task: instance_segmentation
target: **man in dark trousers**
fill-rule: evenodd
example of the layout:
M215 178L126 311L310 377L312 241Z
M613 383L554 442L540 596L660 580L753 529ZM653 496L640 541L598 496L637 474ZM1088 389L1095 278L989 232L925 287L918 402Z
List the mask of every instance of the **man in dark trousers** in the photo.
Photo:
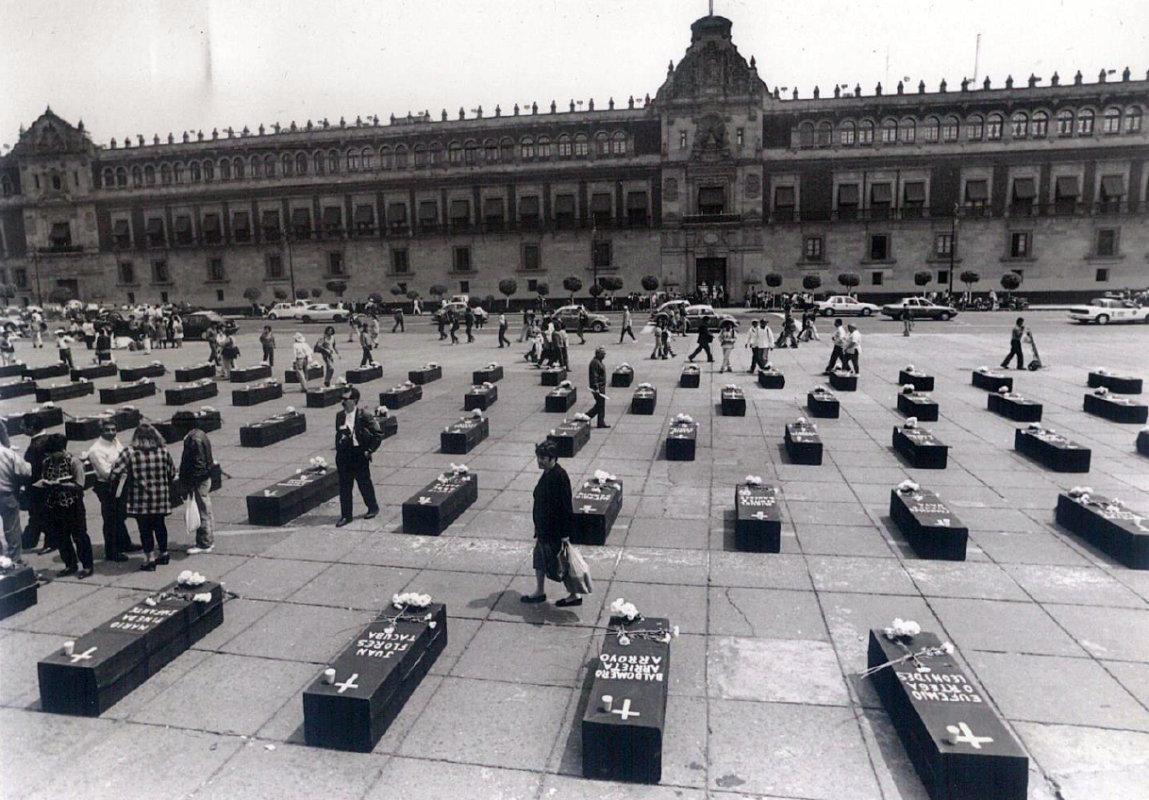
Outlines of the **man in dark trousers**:
M623 338L629 334L632 340L632 341L636 341L632 327L632 316L629 306L624 306L624 314L620 333L619 344L623 344Z
M447 312L440 310L437 317L437 325L439 336L440 341L447 339L447 335L445 331L445 327L447 323Z
M587 313L585 309L580 307L578 312L577 327L576 331L580 340L580 344L586 344L585 339L584 332L589 321Z
M848 334L840 317L834 320L834 330L832 334L832 340L833 347L829 361L824 373L828 375L833 372L840 361L844 369L847 364L845 356L845 348Z
M504 346L508 348L512 345L506 336L508 328L508 324L505 313L499 315L498 340L498 346L501 350Z
M1024 369L1024 356L1022 348L1022 343L1027 331L1026 330L1023 318L1018 317L1011 331L1010 351L1001 365L1002 368L1007 368L1011 360L1016 356L1017 365L1017 369Z
M589 375L588 381L590 390L594 399L594 405L587 413L590 418L598 418L597 427L601 429L611 427L605 422L606 378L606 370L603 362L606 352L603 347L597 347L593 358L590 362L588 371Z
M554 574L561 549L569 540L573 527L573 509L571 484L568 474L558 463L557 447L551 440L537 444L535 450L539 468L543 471L533 493L533 516L535 543L532 560L536 578L536 592L532 595L524 595L519 599L524 603L541 603L546 601L545 582L548 571ZM570 594L554 603L559 607L581 606L583 600L579 594Z
M393 315L394 323L392 330L392 333L399 332L405 332L405 322L404 313L402 307L397 307Z
M364 519L371 519L378 515L379 509L370 473L370 457L382 442L382 432L375 415L358 407L361 392L352 386L345 389L342 395L342 407L336 418L336 465L339 477L340 517L335 527L342 527L352 520L352 486L356 482L367 509Z
M706 353L708 362L713 362L714 360L710 347L713 337L705 320L701 320L698 335L696 348L688 357L688 361L693 362L694 357L703 351Z
M459 343L457 332L460 326L458 315L453 310L448 312L449 316L449 331L452 345Z
M187 550L189 554L211 553L214 546L214 526L212 502L210 498L212 469L215 464L210 440L203 430L193 429L185 436L179 471L179 480L188 502L195 502L200 516L200 525L195 532L195 545Z
M472 332L474 327L476 318L473 309L468 305L464 313L465 329L468 343L474 342L474 337Z

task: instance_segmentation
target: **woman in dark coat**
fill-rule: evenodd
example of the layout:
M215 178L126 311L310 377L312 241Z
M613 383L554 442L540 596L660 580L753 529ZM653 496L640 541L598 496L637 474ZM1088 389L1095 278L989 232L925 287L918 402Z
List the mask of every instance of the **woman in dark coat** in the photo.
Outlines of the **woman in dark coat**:
M53 433L46 437L40 478L37 483L41 493L44 513L42 523L46 530L46 537L57 542L65 568L57 574L61 577L76 575L80 580L93 574L93 556L91 543L87 528L84 501L84 471L79 458L66 451L67 439L63 434Z
M548 570L553 573L563 545L569 542L573 526L572 492L569 476L558 463L557 447L552 441L546 441L537 445L535 450L539 468L543 471L534 490L533 517L536 540L533 555L533 565L537 580L536 591L533 595L525 595L520 598L523 603L540 603L546 601L545 582ZM570 594L554 603L559 607L581 606L583 600L579 594Z

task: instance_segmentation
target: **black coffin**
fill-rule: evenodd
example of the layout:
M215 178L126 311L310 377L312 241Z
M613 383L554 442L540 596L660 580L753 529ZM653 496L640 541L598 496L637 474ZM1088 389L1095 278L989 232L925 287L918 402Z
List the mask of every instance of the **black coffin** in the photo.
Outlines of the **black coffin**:
M695 460L698 425L694 421L689 422L672 420L665 444L665 451L667 460L678 461L691 461Z
M687 364L683 368L680 374L679 386L682 388L698 388L700 385L700 369L697 365Z
M309 389L306 394L306 407L311 408L325 408L340 403L344 387L337 385L326 387L318 387Z
M208 378L213 378L216 373L215 366L209 363L183 368L178 368L174 370L174 380L178 383L187 383Z
M89 380L94 380L99 378L112 377L116 376L117 372L116 365L110 362L106 362L101 364L75 368L70 371L70 376L71 380L76 381L82 378L86 378Z
M153 378L165 376L166 370L165 365L157 362L149 364L133 367L120 367L119 372L120 380L124 382L133 382L138 381L143 378ZM211 377L215 374L213 371L201 377ZM178 378L176 382L180 382Z
M899 385L904 386L908 384L913 386L916 392L930 392L934 391L934 376L923 373L916 370L912 371L903 369L899 371L898 381Z
M54 405L46 405L29 411L12 415L8 417L1 417L5 422L10 436L19 435L26 433L30 423L38 423L40 431L64 424L63 410L59 407Z
M52 364L35 367L27 367L25 375L33 380L40 380L49 378L69 376L69 368L66 362L61 361Z
M551 367L542 370L541 375L541 385L556 387L567 378L567 370L560 367Z
M1129 568L1141 570L1149 569L1149 518L1122 506L1115 506L1112 500L1096 495L1088 496L1085 502L1066 493L1058 495L1055 516L1057 523L1104 552L1115 560Z
M99 399L102 404L112 405L156 395L156 384L150 379L144 378L130 383L122 383L99 389Z
M646 634L633 635L625 646L620 644L618 634L610 633L604 637L602 650L594 664L594 675L581 724L583 774L585 778L657 784L661 780L663 742L669 679L669 641ZM664 618L641 618L630 624L620 617L611 617L611 628L650 631L669 631L669 621ZM611 710L605 709L603 697L611 697Z
M763 388L768 389L783 389L785 386L785 378L784 374L773 368L768 369L760 369L758 373L758 385Z
M309 468L246 497L249 525L280 526L332 499L338 495L338 473L334 466L325 466L321 468Z
M1047 468L1057 472L1086 472L1090 470L1091 450L1070 440L1058 433L1042 429L1016 429L1014 443L1015 450L1037 461Z
M413 404L422 398L422 387L411 383L396 386L379 394L379 404L393 410Z
M556 444L559 457L573 458L589 440L591 430L589 420L581 419L572 419L563 421L550 430L547 439Z
M545 411L552 413L564 413L574 406L577 401L577 389L574 387L564 387L560 386L547 393L545 400Z
M781 516L778 503L779 489L775 486L759 484L738 484L735 491L735 545L739 551L780 553L781 535Z
M232 383L250 383L272 378L272 369L270 365L266 364L258 364L245 367L236 367L231 370L229 380Z
M403 530L407 533L431 535L439 535L478 498L478 479L476 473L456 474L448 471L407 500L402 506Z
M65 427L65 435L69 441L86 441L96 439L100 434L103 423L109 417L101 416L80 417L68 420L64 423Z
M1138 435L1136 441L1136 448L1139 453L1146 456L1149 456L1149 431L1142 430Z
M283 397L283 386L280 382L268 379L239 389L232 389L232 406L251 406Z
M319 675L303 693L304 737L308 746L358 752L371 752L447 644L447 618L445 605L433 603L424 609L388 610L364 629L329 666L336 673L332 684Z
M173 583L76 640L73 655L69 656L61 647L37 663L42 710L49 712L87 716L98 716L223 622L223 590L218 583L206 582L198 587L182 587ZM211 595L208 601L193 600L198 593Z
M86 379L82 381L62 383L44 386L38 386L35 392L35 398L37 402L56 402L94 394L94 384Z
M498 387L492 384L488 386L480 384L473 386L466 391L464 397L464 410L485 410L491 407L498 399Z
M381 365L377 364L372 364L349 369L346 371L346 379L349 384L361 384L382 378L383 371Z
M892 446L913 468L928 469L946 469L948 464L948 446L942 443L931 431L916 427L895 427L892 436Z
M136 427L140 424L142 417L140 410L133 406L127 405L112 410L112 416L116 424L118 430L122 431Z
M194 411L179 411L173 414L169 424L178 438L182 438L193 429L199 429L206 433L210 433L219 430L222 426L222 416L218 410L208 407L204 407Z
M0 399L10 399L23 396L36 394L37 386L36 382L26 376L19 380L6 383L0 384Z
M807 394L807 408L811 415L820 418L838 418L840 414L840 404L831 392L820 387Z
M322 379L324 375L324 369L322 365L311 363L305 368L306 376L309 381ZM299 375L296 369L290 368L284 372L284 383L299 383Z
M409 371L408 378L411 382L419 385L423 385L441 379L443 374L441 365L427 365L419 369Z
M1124 397L1101 396L1088 392L1084 397L1083 407L1085 412L1119 423L1145 423L1149 414L1149 406L1138 404Z
M464 416L449 426L440 434L441 444L441 452L445 454L466 454L489 436L489 419L485 417Z
M954 655L938 653L878 670L872 676L873 684L907 753L932 800L1027 800L1028 758L989 705L977 681L961 667ZM922 632L909 640L890 641L881 630L870 630L867 662L870 669L931 647L940 649L941 642L931 633Z
M823 461L823 444L817 429L809 423L794 422L786 424L784 439L784 443L788 458L793 464L808 465L821 465Z
M494 383L504 378L504 370L502 366L492 364L482 369L473 371L472 376L472 384Z
M1142 379L1134 376L1092 371L1088 376L1087 385L1091 388L1097 388L1104 387L1115 393L1124 394L1141 394L1143 389Z
M641 415L653 415L657 401L657 390L652 387L645 387L641 386L634 391L630 406L631 413Z
M839 391L856 391L858 376L853 373L848 371L836 370L829 375L829 383L832 389Z
M1002 371L998 370L975 370L972 374L972 385L981 389L992 392L997 392L1003 385L1011 392L1013 388L1013 378Z
M297 411L280 414L240 428L240 447L264 447L274 444L305 432L307 428L307 420L305 415Z
M165 392L165 405L182 405L210 398L218 395L218 385L214 380L208 379L203 380L168 388Z
M631 386L634 378L634 372L633 368L620 366L614 369L611 375L611 387L616 388L626 388Z
M1036 422L1041 420L1043 411L1042 404L1027 399L1019 395L995 392L987 395L987 409L995 413L1012 420L1022 422Z
M0 621L38 603L38 581L34 570L29 566L14 565L8 570L0 568Z
M895 488L890 494L890 515L918 556L927 559L965 561L968 536L968 529L962 525L956 515L934 492L924 489L905 491Z
M721 394L721 407L723 416L745 416L746 412L746 399L743 390L739 388L723 387Z
M23 377L27 371L27 366L22 362L16 362L8 364L0 365L0 378L17 377Z
M571 537L573 543L586 545L603 545L621 509L623 501L623 482L612 476L601 479L591 479L583 483L572 499L574 531Z
M937 421L939 417L939 408L937 402L928 396L916 392L912 394L903 392L898 395L897 406L899 412L908 417L914 417L923 422Z
M389 415L377 417L379 423L382 436L384 440L398 434L398 418L388 414Z

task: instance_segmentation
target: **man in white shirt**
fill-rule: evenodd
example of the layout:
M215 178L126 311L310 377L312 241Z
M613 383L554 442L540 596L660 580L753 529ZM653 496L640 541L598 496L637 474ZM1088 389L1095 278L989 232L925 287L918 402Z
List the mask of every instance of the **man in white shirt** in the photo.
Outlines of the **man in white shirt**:
M840 360L842 366L846 367L848 362L845 355L845 351L848 333L843 324L842 320L839 318L834 320L834 328L831 339L833 347L829 362L824 372L827 375L833 372Z
M101 435L88 450L87 457L93 468L96 479L94 490L101 505L106 561L120 562L128 560L126 553L140 549L131 543L123 515L120 511L119 502L115 494L115 487L109 482L109 474L124 448L117 438L117 425L109 418L101 424Z
M5 546L2 553L17 563L21 563L23 529L21 524L17 494L20 482L31 475L30 466L23 456L11 448L6 426L0 420L0 520L2 524L3 542Z
M859 360L861 339L862 337L860 331L852 324L848 326L848 333L845 345L845 355L843 360L844 364L856 374L860 374Z
M751 359L749 373L754 373L760 364L761 354L761 338L757 320L752 320L747 339L746 345L751 351Z

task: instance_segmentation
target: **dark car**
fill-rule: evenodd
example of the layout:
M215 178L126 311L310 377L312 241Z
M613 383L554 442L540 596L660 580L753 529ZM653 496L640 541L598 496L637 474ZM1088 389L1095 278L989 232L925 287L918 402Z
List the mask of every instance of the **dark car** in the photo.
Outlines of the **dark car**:
M738 328L738 322L732 315L715 311L712 306L703 304L688 306L685 311L686 327L687 332L694 332L699 330L704 323L710 331L718 331L724 323L729 322Z
M216 312L212 311L197 311L183 317L184 335L186 339L196 339L202 337L203 333L213 324L221 326L226 334L235 334L238 330L234 321L225 318Z

